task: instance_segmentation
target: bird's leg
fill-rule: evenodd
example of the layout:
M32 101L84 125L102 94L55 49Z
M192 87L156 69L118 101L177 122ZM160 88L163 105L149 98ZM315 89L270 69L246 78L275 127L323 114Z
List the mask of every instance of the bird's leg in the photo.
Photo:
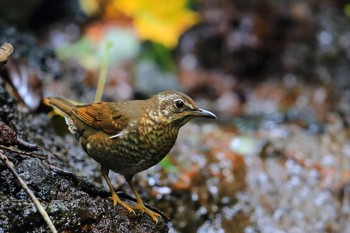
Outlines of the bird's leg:
M157 224L158 220L157 217L161 217L161 215L151 210L145 206L142 200L134 187L132 183L132 179L133 177L132 175L130 176L125 176L125 178L131 189L133 193L134 194L137 201L137 204L132 208L138 210L139 210L143 213L146 212Z
M129 212L133 212L135 215L135 211L127 204L121 200L114 190L114 189L108 176L109 171L110 170L101 166L101 171L102 175L106 181L108 185L112 195L111 199L113 200L113 203L115 207L118 203L128 210Z

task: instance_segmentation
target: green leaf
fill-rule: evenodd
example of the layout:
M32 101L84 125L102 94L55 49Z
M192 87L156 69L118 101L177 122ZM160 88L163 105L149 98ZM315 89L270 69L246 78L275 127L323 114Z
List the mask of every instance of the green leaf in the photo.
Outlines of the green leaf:
M178 172L178 170L176 166L172 163L168 156L167 156L158 164L162 167L167 171L170 172Z

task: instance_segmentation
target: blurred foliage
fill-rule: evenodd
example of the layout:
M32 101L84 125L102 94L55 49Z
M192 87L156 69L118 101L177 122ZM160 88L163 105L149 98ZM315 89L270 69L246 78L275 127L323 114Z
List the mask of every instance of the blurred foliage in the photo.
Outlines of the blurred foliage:
M59 45L56 49L58 56L62 59L72 59L76 60L85 68L89 70L95 70L99 68L101 64L100 63L105 55L105 47L106 43L110 43L111 47L109 52L109 56L110 62L117 65L129 60L136 58L139 53L140 49L140 42L137 40L136 35L129 29L108 27L101 31L101 37L96 42L96 35L91 36L91 32L84 35L77 41L73 43L63 43Z
M91 56L93 54L94 50L92 41L87 37L81 37L77 42L70 44L61 44L55 49L57 54L59 58L64 59L71 59L78 60L81 65L86 68L89 67L96 67L95 59Z
M94 16L99 10L99 1L95 0L79 0L79 4L81 8L84 13L90 16Z
M177 166L173 163L169 157L170 156L166 156L159 164L162 168L169 172L173 172L177 173L178 171L178 170Z
M350 3L349 3L345 5L344 8L344 12L347 17L350 17Z
M97 70L100 68L106 42L110 41L112 44L109 55L110 63L116 65L131 61L136 58L142 61L147 60L157 64L162 71L174 73L176 71L176 67L173 56L172 50L177 44L179 38L184 31L199 21L198 14L188 8L190 4L188 0L166 1L142 0L131 1L125 0L110 0L106 1L98 0L88 0L86 1L80 1L80 7L87 15L97 17L95 21L87 25L80 39L74 42L68 41L57 45L56 52L61 59L71 59L76 60L85 68L89 70ZM104 12L99 17L97 12ZM141 43L140 39L145 41L145 43Z
M131 18L134 26L141 39L146 40L150 40L161 44L169 48L173 48L177 45L178 39L183 32L198 21L198 14L187 8L188 0L165 1L147 0L136 0L132 1L126 0L112 0L107 2L107 5L105 13L107 18L113 18L119 14L123 14Z
M174 59L173 60L173 55L169 49L163 45L158 43L148 42L143 44L142 51L139 58L141 60L145 59L146 60L150 60L159 65L160 68L164 71L176 72L175 71L176 69L176 65Z

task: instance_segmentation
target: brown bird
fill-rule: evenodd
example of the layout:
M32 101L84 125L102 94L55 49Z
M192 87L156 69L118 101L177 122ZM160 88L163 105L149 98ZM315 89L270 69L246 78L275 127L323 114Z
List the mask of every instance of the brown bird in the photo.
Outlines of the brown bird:
M134 210L139 210L150 215L155 222L158 222L159 214L154 212L146 207L132 184L132 179L134 175L153 166L162 160L172 148L176 140L180 128L190 120L197 117L216 118L214 114L210 112L199 108L189 96L177 91L164 91L153 96L145 100L136 100L112 102L104 102L81 105L75 105L66 99L60 98L47 98L48 102L65 113L65 118L70 132L75 135L88 155L101 164L101 172L111 190L112 198L114 205L120 204L131 212L135 213ZM136 206L131 207L120 199L114 190L108 176L109 169L124 176L136 198L137 202Z

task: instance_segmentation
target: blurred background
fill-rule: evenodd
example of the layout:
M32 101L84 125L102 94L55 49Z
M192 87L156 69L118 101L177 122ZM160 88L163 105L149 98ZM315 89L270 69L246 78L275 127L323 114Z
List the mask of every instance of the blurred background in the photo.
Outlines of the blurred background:
M171 219L170 232L243 232L247 233L314 232L350 232L350 146L349 142L350 104L350 2L345 0L181 0L165 1L143 0L64 0L60 1L40 0L0 0L0 43L10 42L16 50L0 75L7 82L12 93L21 104L23 112L33 115L30 132L19 133L30 140L53 150L59 157L50 157L49 162L57 166L86 177L99 187L102 181L98 165L83 152L73 137L64 130L62 119L55 117L46 124L48 110L42 99L47 96L60 96L85 103L94 101L101 70L106 72L105 88L101 92L103 101L145 98L163 90L172 89L180 90L193 97L200 107L214 112L218 117L217 121L191 122L181 130L176 146L160 164L137 175L135 183L147 203L160 209ZM121 176L111 174L113 185L124 192L131 193ZM51 127L56 127L55 135L44 134Z

